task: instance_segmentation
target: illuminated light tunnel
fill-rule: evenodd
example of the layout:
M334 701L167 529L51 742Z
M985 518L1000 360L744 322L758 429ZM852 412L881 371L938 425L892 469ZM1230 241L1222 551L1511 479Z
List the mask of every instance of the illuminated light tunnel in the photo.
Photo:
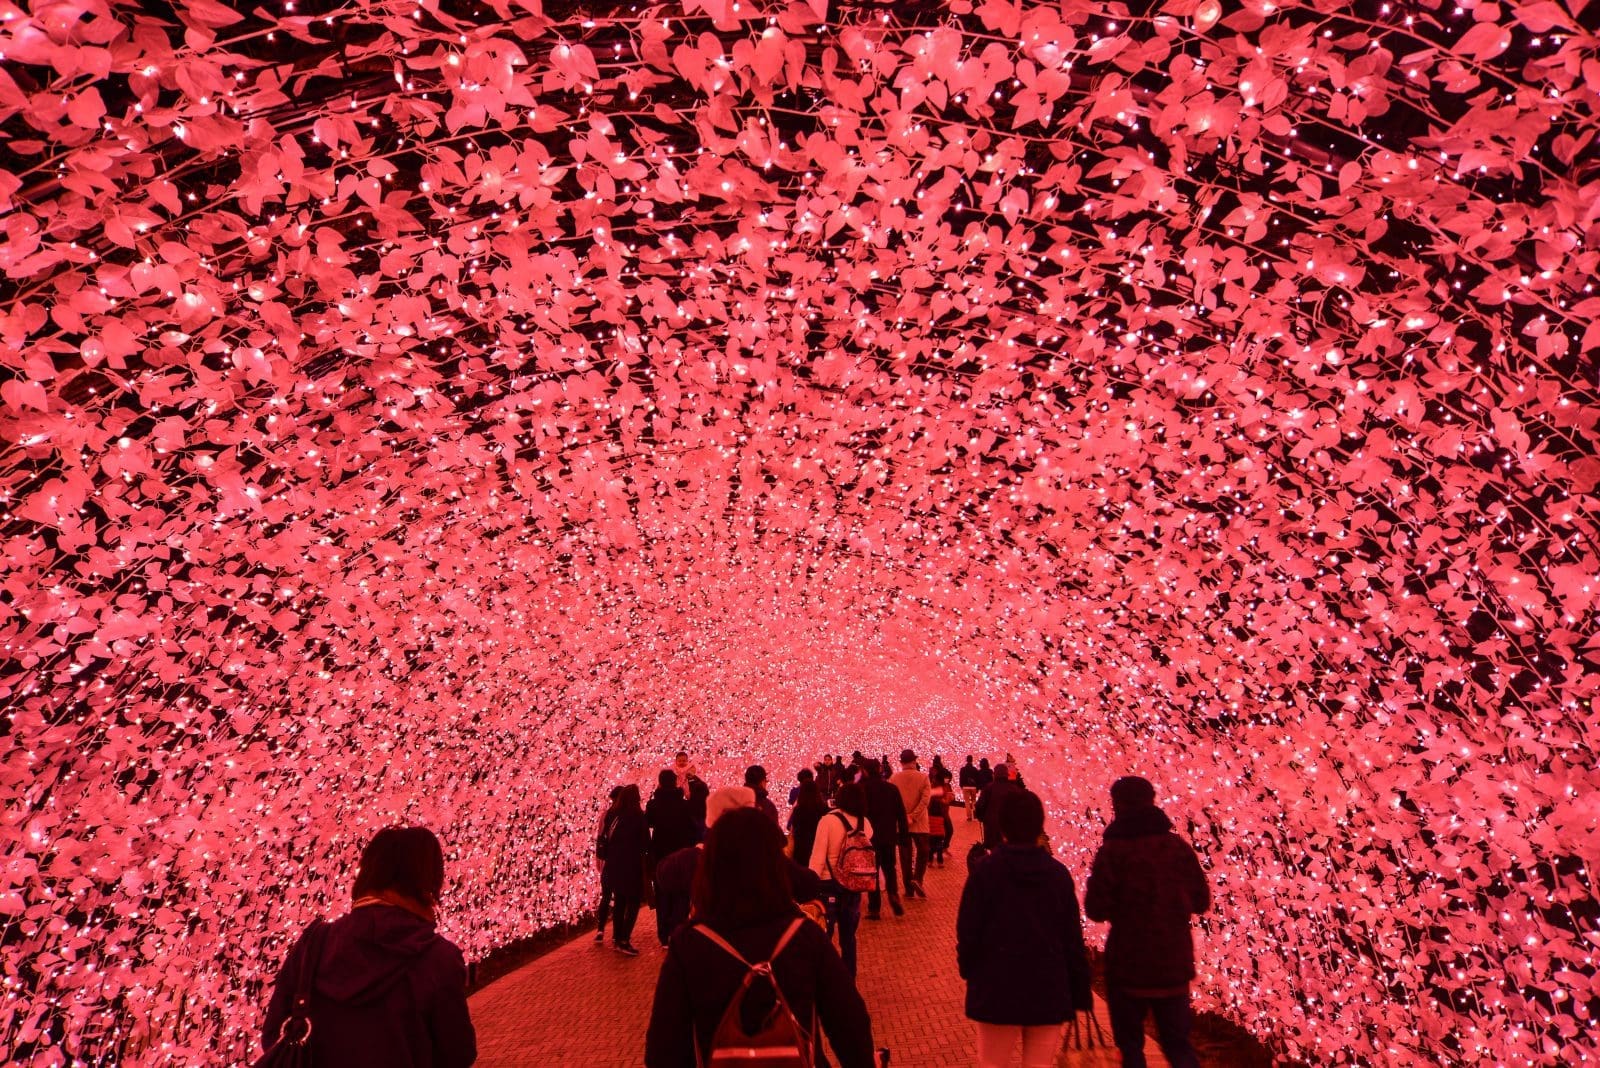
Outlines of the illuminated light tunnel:
M1600 43L1583 0L1155 0L1151 3L702 0L631 6L558 0L173 0L0 0L0 420L5 559L0 687L0 1048L24 1064L234 1064L249 1058L266 982L303 922L342 905L358 848L374 828L404 819L440 828L452 863L444 931L473 958L580 916L592 901L595 802L614 781L647 779L681 746L724 780L753 758L781 773L826 751L1014 752L1049 805L1056 850L1083 879L1118 772L1146 773L1208 867L1218 906L1202 923L1197 1001L1309 1063L1593 1064L1600 1056L1596 667Z

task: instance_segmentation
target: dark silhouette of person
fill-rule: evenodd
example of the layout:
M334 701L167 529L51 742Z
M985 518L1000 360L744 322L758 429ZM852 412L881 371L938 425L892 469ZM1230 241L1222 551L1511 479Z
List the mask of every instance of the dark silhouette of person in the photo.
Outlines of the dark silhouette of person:
M904 914L897 878L898 847L901 841L908 838L909 830L906 810L899 790L886 779L879 762L869 760L865 764L864 791L867 817L872 829L872 842L878 856L882 890L868 891L867 914L868 919L880 919L882 895L887 894L891 910L897 917Z
M957 960L960 974L967 983L965 1014L977 1024L980 1066L1005 1065L1020 1041L1024 1068L1042 1068L1054 1064L1061 1045L1062 1027L1076 1012L1090 1009L1090 975L1075 885L1069 871L1043 847L1044 807L1037 795L1019 789L1005 796L999 818L1003 843L973 867L962 894L957 918Z
M998 848L1002 841L999 818L1006 797L1022 788L1011 779L1009 766L1002 762L993 768L993 780L981 792L975 805L975 814L983 824L983 845L988 850Z
M1169 818L1156 806L1154 786L1145 778L1130 776L1118 779L1110 788L1114 817L1093 862L1085 896L1085 911L1090 920L1111 923L1105 954L1109 1009L1113 1032L1125 1068L1141 1068L1145 1065L1143 1020L1148 1012L1154 1016L1159 1046L1173 1068L1198 1068L1199 1062L1189 1038L1193 1023L1188 986L1196 974L1190 918L1210 908L1210 893L1205 874L1190 843L1174 832Z
M640 802L640 792L637 785L629 784L621 788L603 823L598 844L602 862L601 877L603 895L608 893L614 902L613 923L613 944L618 951L629 956L638 956L638 951L630 941L642 902L645 872L645 859L649 844L648 826ZM603 920L596 940L604 938Z
M421 1068L467 1068L477 1059L476 1040L466 998L467 969L460 949L434 931L445 875L442 847L434 833L422 827L392 827L379 831L364 848L354 885L350 912L330 923L313 925L291 949L277 977L263 1023L263 1046L269 1051L281 1041L298 1039L309 1020L307 1042L313 1063L368 1068L401 1064ZM302 1018L294 1003L304 968L312 968L309 1014Z
M748 965L769 961L772 979L803 1028L821 1022L810 1036L816 1065L827 1065L821 1038L824 1031L843 1068L872 1068L875 1062L869 1011L825 930L802 917L791 890L782 832L757 808L737 808L716 820L709 832L695 877L693 920L672 937L659 974L645 1044L646 1068L696 1068L700 1051L709 1049L719 1021L751 969ZM769 984L756 980L742 1002L745 1029L772 1009L776 999Z

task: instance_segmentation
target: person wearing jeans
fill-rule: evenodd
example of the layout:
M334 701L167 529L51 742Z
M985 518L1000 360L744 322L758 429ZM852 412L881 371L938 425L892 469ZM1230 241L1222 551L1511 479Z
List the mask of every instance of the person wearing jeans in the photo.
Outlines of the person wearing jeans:
M965 1013L978 1027L979 1068L1005 1068L1019 1042L1023 1048L1023 1068L1047 1068L1055 1063L1065 1023L1090 1007L1090 974L1074 882L1068 870L1041 845L1045 812L1038 796L1018 789L1005 797L999 818L1003 843L972 867L959 904L957 920L957 964L966 985Z
M649 841L649 833L637 785L629 784L621 788L604 819L598 845L601 864L602 906L608 894L612 901L613 944L618 951L630 956L638 956L638 951L632 946L631 936L642 900L644 880L644 863ZM602 907L600 928L597 934L603 938L604 911Z
M900 755L901 770L893 775L890 780L899 792L906 815L908 833L900 842L900 857L906 897L926 897L923 885L930 854L930 827L928 811L931 798L931 785L929 777L919 769L914 751L906 748Z
M873 833L871 823L865 818L865 797L861 785L852 783L840 787L836 795L836 809L818 822L808 867L824 880L824 893L830 902L829 912L830 930L837 929L840 955L852 978L857 972L857 936L861 915L861 892L844 889L835 875L847 834L857 829L870 839Z
M1111 922L1105 953L1108 1002L1115 1040L1125 1068L1145 1068L1143 1020L1148 1012L1154 1015L1159 1046L1173 1068L1200 1068L1189 1037L1192 1022L1188 985L1196 975L1190 918L1208 910L1211 898L1205 874L1191 845L1174 831L1170 819L1156 806L1154 786L1146 779L1130 775L1117 780L1110 789L1114 817L1093 862L1085 896L1085 912L1091 920Z
M883 893L887 894L891 911L897 916L904 914L897 877L898 846L908 835L908 825L903 801L897 788L885 778L878 761L870 760L866 764L866 778L864 784L866 812L874 829L872 839L877 856ZM875 890L868 893L868 919L881 919L881 892Z

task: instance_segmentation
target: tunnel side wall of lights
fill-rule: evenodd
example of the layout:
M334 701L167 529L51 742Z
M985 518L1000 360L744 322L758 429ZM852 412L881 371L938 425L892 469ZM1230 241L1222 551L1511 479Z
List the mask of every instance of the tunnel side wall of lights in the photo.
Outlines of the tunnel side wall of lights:
M1200 926L1199 1002L1312 1063L1595 1063L1598 1010L1596 647L1600 50L1581 4L1170 1L1136 16L1090 3L830 4L704 0L634 9L529 0L174 2L170 18L102 0L0 1L0 537L0 1044L24 1064L226 1064L250 1058L265 986L301 924L340 909L364 838L396 820L437 827L451 859L443 930L475 959L586 912L597 798L688 746L724 782L758 759L779 779L824 751L1015 752L1051 806L1052 842L1082 881L1104 820L1109 776L1144 772L1204 859L1218 904Z

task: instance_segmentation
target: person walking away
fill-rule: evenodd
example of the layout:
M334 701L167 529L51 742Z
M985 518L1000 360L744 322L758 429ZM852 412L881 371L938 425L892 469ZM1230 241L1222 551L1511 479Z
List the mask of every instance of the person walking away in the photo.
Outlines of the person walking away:
M845 886L854 879L846 873L844 851L853 834L865 837L870 845L874 830L865 815L865 794L860 784L850 783L841 787L836 797L836 808L819 822L809 861L810 869L824 880L825 894L830 898L832 918L838 931L840 954L852 977L857 973L857 936L861 915L861 891Z
M1114 1039L1126 1068L1145 1068L1143 1020L1148 1012L1154 1015L1159 1046L1173 1068L1198 1068L1199 1062L1189 1038L1193 1023L1188 986L1196 975L1190 917L1209 910L1210 893L1205 874L1191 845L1172 830L1170 819L1156 806L1154 786L1145 778L1130 776L1117 779L1110 788L1114 817L1093 862L1085 896L1085 912L1091 920L1111 923L1105 954L1108 1003Z
M775 805L768 796L767 785L768 777L765 769L762 765L756 764L748 767L745 772L744 785L753 790L756 796L756 808L768 815L775 827L781 827L779 816Z
M623 785L602 829L602 841L604 852L601 876L603 892L609 891L614 901L613 924L613 946L627 956L638 956L638 950L632 945L631 936L642 903L645 859L649 844L648 826L640 802L640 791L636 784ZM596 939L603 940L603 926Z
M950 826L949 809L952 793L946 780L932 786L928 806L929 842L929 862L944 866Z
M656 863L672 853L695 842L695 830L689 801L678 786L672 769L663 769L659 774L658 785L645 810L646 822L650 832L650 857Z
M1077 1012L1090 1010L1090 974L1074 882L1067 869L1038 844L1043 835L1044 809L1038 796L1019 789L1005 796L1000 816L1002 844L973 867L962 893L957 916L957 959L960 976L966 981L965 1013L978 1026L978 1068L1005 1068L1020 1041L1023 1068L1046 1068L1056 1062L1064 1026Z
M979 758L977 775L978 779L977 784L980 792L988 787L993 782L993 773L988 757Z
M797 794L789 815L790 854L795 860L803 864L809 863L818 824L828 810L821 791L807 770L802 770Z
M645 817L650 836L646 862L645 879L651 890L654 903L655 875L660 862L674 852L695 843L696 835L689 802L679 787L673 770L669 768L661 771L658 776L658 785L645 809Z
M467 971L461 950L434 931L445 875L443 852L437 836L422 827L391 827L378 831L363 850L353 889L351 911L332 922L315 922L292 947L277 977L263 1021L262 1044L268 1052L284 1041L307 1045L312 1063L365 1068L406 1065L416 1068L467 1068L477 1060L476 1040L466 997ZM310 990L308 1005L296 1004L300 990Z
M693 882L704 846L701 841L666 856L658 863L656 875L656 912L658 940L663 947L668 945L673 934L690 919ZM707 817L712 826L724 814L737 808L752 808L756 802L754 792L744 787L725 787L710 794L707 803Z
M873 844L877 853L882 879L882 889L868 892L868 919L880 919L882 894L887 894L891 910L897 917L904 914L896 873L899 843L908 835L908 825L904 802L898 789L885 779L882 767L875 761L865 761L864 789L866 814L873 828Z
M688 783L688 809L695 842L703 841L707 828L707 803L711 792L709 786L697 775L691 774Z
M726 1036L730 1026L724 1015L733 1010L732 1028L748 1040L774 1012L781 1015L786 1005L812 1051L811 1064L828 1065L821 1038L824 1031L843 1068L872 1068L875 1061L870 1016L853 979L823 929L801 917L785 874L782 834L770 819L755 809L736 809L719 818L710 830L694 888L694 922L674 934L659 973L645 1043L645 1068L691 1068L717 1062L718 1037Z
M975 819L975 807L979 789L978 769L975 765L973 756L968 755L958 774L958 781L962 795L966 821L970 822Z
M1021 788L1010 780L1009 766L1001 762L993 770L993 780L980 794L975 806L978 819L983 823L983 844L986 849L991 850L998 848L1002 841L999 819L1005 798Z
M671 935L690 919L693 883L703 851L703 844L697 843L670 854L659 863L656 875L656 905L658 938L663 947L669 943ZM817 914L823 914L824 890L821 879L806 866L786 858L792 896L803 906L815 905ZM754 808L755 793L747 787L727 787L714 792L708 800L708 814L713 825L722 815L739 808Z
M928 772L930 784L936 786L943 782L947 782L951 777L948 768L943 764L941 756L936 754Z
M610 789L608 806L602 815L596 833L595 858L596 867L601 874L601 893L596 912L597 929L595 936L595 942L603 942L605 929L610 918L614 903L614 893L604 878L604 863L606 852L606 840L607 830L617 809L618 803L623 787L619 785Z
M915 752L908 748L900 754L901 770L893 775L890 780L899 792L906 812L908 832L900 845L900 857L906 897L927 898L923 886L930 853L930 829L928 809L931 798L930 778L919 769Z

